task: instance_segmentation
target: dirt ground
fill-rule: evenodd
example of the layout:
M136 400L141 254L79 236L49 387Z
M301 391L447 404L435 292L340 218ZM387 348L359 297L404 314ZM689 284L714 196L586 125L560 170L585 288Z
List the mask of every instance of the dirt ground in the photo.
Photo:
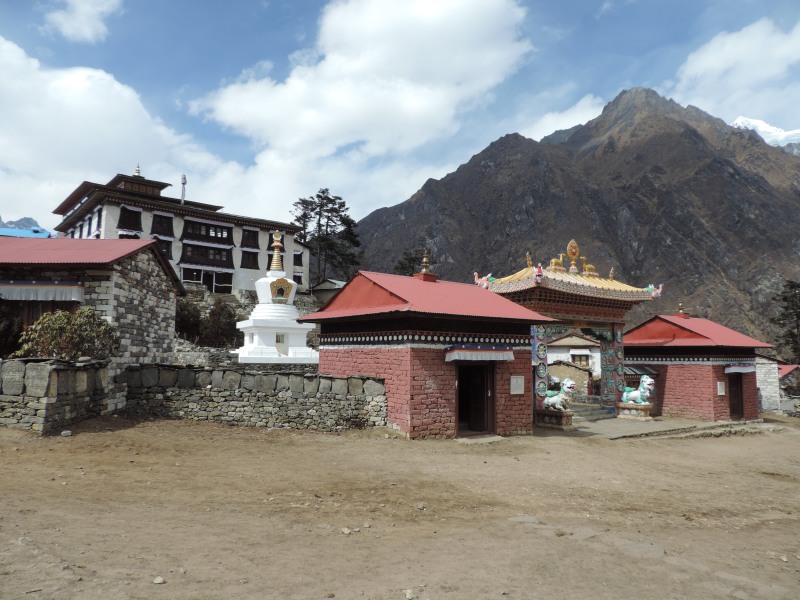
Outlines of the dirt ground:
M553 432L470 446L452 441L407 441L382 428L335 435L249 429L183 421L130 421L119 418L98 419L73 428L73 437L40 437L0 428L0 599L403 599L656 598L800 598L800 420L785 417L765 434L717 438L617 440Z

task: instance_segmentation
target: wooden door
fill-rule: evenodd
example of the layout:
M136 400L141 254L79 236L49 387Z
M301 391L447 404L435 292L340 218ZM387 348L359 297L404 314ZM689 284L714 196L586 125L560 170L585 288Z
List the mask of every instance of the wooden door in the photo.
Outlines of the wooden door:
M730 419L734 420L742 419L744 415L743 397L742 374L740 373L732 373L728 375L729 397L729 409Z

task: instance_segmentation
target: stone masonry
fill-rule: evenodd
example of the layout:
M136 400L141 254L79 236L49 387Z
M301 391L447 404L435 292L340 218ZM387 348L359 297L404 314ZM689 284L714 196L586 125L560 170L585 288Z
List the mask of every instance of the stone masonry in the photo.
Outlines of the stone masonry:
M0 367L0 424L10 428L30 430L42 434L63 428L77 422L112 411L108 404L109 390L108 361L92 361L75 364L53 361L5 360Z
M154 414L166 417L208 421L244 426L301 429L330 432L346 429L386 425L386 397L383 381L368 377L332 377L314 374L261 372L243 368L196 368L162 365L129 366L124 374L128 389L126 412L136 415Z

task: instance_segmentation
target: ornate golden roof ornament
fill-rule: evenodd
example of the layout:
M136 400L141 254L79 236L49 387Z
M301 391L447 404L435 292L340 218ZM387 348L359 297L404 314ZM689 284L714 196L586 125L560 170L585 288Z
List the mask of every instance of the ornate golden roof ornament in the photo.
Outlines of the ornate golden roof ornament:
M570 273L578 273L578 269L576 263L577 258L579 257L580 253L579 247L576 241L573 238L569 243L567 247L567 254L570 259L571 263L569 270Z
M273 243L271 246L273 249L273 255L269 269L271 271L283 271L281 252L283 248L281 241L283 235L278 231L273 232Z
M600 277L596 270L595 266L591 264L587 264L587 260L583 255L580 259L582 263L583 267L581 275L589 277Z
M555 258L551 259L549 265L547 269L551 271L566 271L563 265L563 262L565 254L560 252L558 260Z
M610 271L608 279L610 280L614 280L614 268L612 267Z
M422 265L420 273L425 274L429 273L429 256L427 248L425 248L423 254Z
M529 251L527 252L526 253L526 259L527 267L529 268L533 267L532 261L532 257L530 251Z

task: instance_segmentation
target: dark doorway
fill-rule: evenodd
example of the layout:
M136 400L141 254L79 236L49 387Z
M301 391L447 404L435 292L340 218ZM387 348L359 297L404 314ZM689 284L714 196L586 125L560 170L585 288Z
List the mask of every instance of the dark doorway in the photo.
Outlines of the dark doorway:
M472 433L493 433L495 429L495 413L492 364L465 364L458 367L458 380L457 384L458 396L457 416L458 422L457 436Z
M741 419L744 417L743 394L742 377L742 373L728 373L729 399L729 405L730 419L735 420Z

